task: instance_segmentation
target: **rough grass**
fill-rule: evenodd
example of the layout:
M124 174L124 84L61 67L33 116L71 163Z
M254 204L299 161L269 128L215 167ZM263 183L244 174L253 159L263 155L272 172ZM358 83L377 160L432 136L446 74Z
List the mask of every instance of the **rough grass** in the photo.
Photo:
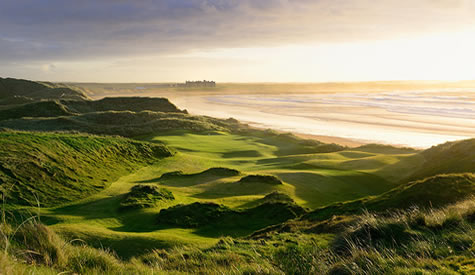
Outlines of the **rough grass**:
M185 177L201 177L199 176L208 177L231 177L240 175L239 171L235 169L226 168L222 167L214 167L198 173L186 174L181 171L175 171L164 173L161 175L160 180L164 180L180 178Z
M389 170L397 162L404 162L411 153L398 151L397 155L385 154L390 148L383 147L381 152L368 152L349 150L328 153L298 154L301 145L295 144L296 151L284 151L279 148L289 148L288 141L284 142L272 134L261 137L240 135L223 132L211 132L204 134L194 134L187 132L174 131L143 138L153 142L162 142L179 151L175 156L159 160L158 162L120 179L103 191L82 201L63 207L42 210L43 220L65 236L78 237L97 247L109 247L123 257L130 257L145 253L146 249L161 248L191 244L202 247L212 245L221 236L245 236L268 225L275 224L271 219L269 222L259 218L248 219L249 223L243 226L226 223L222 226L191 228L183 228L176 226L160 227L156 221L157 214L162 210L178 204L188 205L197 202L207 203L211 202L228 207L235 211L240 211L255 207L261 203L257 202L271 192L278 191L292 198L298 205L315 209L332 203L363 198L368 195L378 195L396 186L376 175L378 169L367 169L367 163L354 163L349 171L341 164L349 161L375 157L391 161L381 161L378 167ZM119 211L121 199L138 183L156 184L161 185L172 191L176 200L163 202L154 207L137 209L129 211ZM278 185L258 184L236 184L241 177L254 174L273 175L282 179L283 183ZM214 167L225 167L241 172L238 176L218 176L206 171ZM404 165L398 164L398 174L404 174L413 169L412 160ZM161 179L161 175L171 171L182 171L183 176L173 176L168 179ZM334 232L339 232L338 224L313 229L317 232L332 226ZM362 210L361 205L354 204L354 210ZM338 213L329 211L328 217ZM258 155L248 153L252 151L259 152Z
M16 119L24 117L47 117L68 116L73 114L69 111L61 104L56 101L41 101L36 103L31 103L10 108L2 110L0 110L0 120L12 119Z
M110 111L130 111L135 112L148 111L169 113L184 113L179 109L166 98L136 97L107 97L102 99L93 101L82 101L62 100L61 103L63 105L69 110L76 113L86 113Z
M237 182L240 184L261 184L278 185L282 185L283 183L278 177L270 175L249 175L242 178Z
M357 199L370 194L379 194L390 189L393 185L372 174L351 170L338 169L341 165L336 162L333 166L323 168L313 165L305 165L308 160L330 159L342 162L362 157L363 152L343 151L329 153L299 154L307 145L301 145L298 140L293 145L289 145L288 136L281 137L277 134L270 132L268 136L250 136L220 132L210 132L202 134L195 134L185 131L174 131L142 138L155 143L163 143L179 152L171 157L162 159L157 162L138 171L121 178L99 193L83 200L63 207L42 210L43 220L64 236L83 239L95 247L107 247L114 250L122 257L131 257L146 253L147 249L189 245L202 247L212 245L222 236L245 236L268 225L275 224L276 219L272 216L268 219L259 213L248 219L240 218L238 223L216 223L212 226L195 228L184 228L175 225L161 226L156 222L156 217L160 211L178 204L187 205L197 202L218 204L239 212L262 204L261 200L270 193L277 191L290 197L297 204L303 207L315 208L331 203ZM169 189L176 199L172 201L163 201L154 207L120 211L120 202L131 188L138 184L154 184ZM237 183L242 176L255 175L272 175L282 179L283 184L243 184ZM291 208L285 208L292 203L285 202L275 208L293 216ZM182 171L173 175L161 176L172 171ZM386 152L370 153L384 157ZM272 207L264 211L274 214ZM290 148L294 145L295 151L280 148ZM257 155L248 152L260 152ZM280 212L274 213L279 218ZM224 170L214 168L225 167ZM277 203L282 201L270 201Z
M71 87L58 86L58 85L50 83L43 83L25 80L21 79L5 78L0 78L0 100L7 100L15 96L21 96L26 98L30 98L35 100L50 99L67 99L82 100L89 99L87 95L78 89Z
M171 156L171 152L164 146L114 137L104 137L85 135L32 133L24 132L10 132L0 132L0 180L2 192L6 195L6 203L13 204L35 205L39 203L43 206L51 206L73 201L90 195L104 189L114 180L143 166L151 164L161 158Z
M0 113L0 120L27 118L30 117L49 117L51 118L63 116L74 116L80 114L110 111L135 111L133 112L150 111L168 113L184 113L165 98L151 98L129 97L127 98L105 98L97 101L83 100L54 100L31 102L24 104L12 104L9 106L4 106Z
M181 113L168 113L145 111L138 112L124 111L103 111L105 112L87 113L74 116L45 118L30 118L14 119L0 122L0 127L16 130L37 131L75 131L94 134L118 135L126 137L134 137L178 129L196 132L202 132L220 130L225 130L223 123L210 118L194 116Z
M187 205L177 205L173 207L161 210L157 218L159 225L175 226L180 227L190 227L194 228L207 227L212 230L223 229L234 229L245 230L249 233L255 230L300 216L306 212L305 210L294 203L272 201L263 203L255 207L243 210L234 210L225 206L213 203L195 203Z
M257 201L259 204L273 202L278 202L295 203L293 199L291 197L284 193L276 191L273 192L268 194L263 198Z
M155 185L145 184L141 184L133 187L129 193L125 195L124 199L121 201L120 205L122 210L132 209L139 208L145 208L156 207L160 203L164 201L170 201L175 199L172 192L164 188L161 188Z
M455 174L433 176L422 180L410 182L397 187L392 190L380 195L353 201L335 204L317 209L306 215L303 219L316 220L324 220L336 215L348 215L360 213L365 210L376 211L384 211L392 209L407 209L411 207L420 207L424 208L435 207L441 207L469 197L475 195L475 176L471 173Z
M468 139L466 140L450 142L435 146L420 153L424 158L425 160L424 164L411 175L410 179L420 179L426 177L433 176L438 174L451 173L475 172L475 148L475 139Z
M39 274L57 274L63 272L86 274L173 274L180 273L197 274L472 274L475 270L475 230L474 226L475 200L471 198L440 209L415 209L390 213L382 216L369 212L354 217L355 221L335 234L312 234L300 232L273 234L264 239L221 238L219 242L206 248L188 246L176 247L168 249L154 249L140 256L125 260L119 259L115 254L103 249L94 249L83 244L81 240L66 241L33 218L21 225L2 222L1 231L2 237L0 263L0 273L5 274L30 273Z

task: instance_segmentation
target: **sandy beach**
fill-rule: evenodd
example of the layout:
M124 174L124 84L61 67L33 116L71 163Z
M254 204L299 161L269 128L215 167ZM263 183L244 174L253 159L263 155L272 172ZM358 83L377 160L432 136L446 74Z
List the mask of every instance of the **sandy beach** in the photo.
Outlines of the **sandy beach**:
M314 138L326 142L332 142L352 146L370 143L379 143L420 148L425 148L445 142L475 137L475 89L468 86L450 88L449 84L411 89L410 85L400 86L390 83L385 86L369 86L364 88L359 85L349 86L340 92L337 88L322 87L313 90L306 85L288 84L280 86L276 85L230 85L223 88L200 91L196 90L172 90L144 84L119 84L104 88L102 93L94 93L93 98L100 98L106 96L140 96L167 97L180 108L187 110L193 114L225 118L232 117L255 127L268 128L289 132L308 138ZM134 85L141 88L134 90Z
M247 122L253 126L283 130L315 137L327 141L348 145L354 145L368 143L382 143L420 148L425 148L444 142L475 137L475 100L472 94L466 95L435 95L431 93L407 92L403 94L373 93L304 94L244 95L235 94L221 95L191 95L183 96L169 95L170 99L180 107L186 109L192 113L224 118L231 117Z

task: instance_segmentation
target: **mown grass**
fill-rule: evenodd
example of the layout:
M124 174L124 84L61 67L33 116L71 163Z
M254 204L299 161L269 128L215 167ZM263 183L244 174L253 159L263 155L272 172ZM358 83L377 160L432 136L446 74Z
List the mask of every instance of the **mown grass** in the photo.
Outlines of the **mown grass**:
M160 144L164 144L178 151L174 156L160 159L156 162L117 180L104 190L94 195L61 207L42 209L42 219L56 231L70 238L82 238L94 247L110 247L122 257L129 258L157 248L169 249L174 246L192 245L201 248L209 247L216 243L220 236L244 236L275 222L262 222L262 215L253 216L248 220L249 226L240 228L235 226L184 228L179 224L163 226L157 223L157 215L162 210L179 204L186 205L198 202L210 202L225 206L235 211L241 211L258 206L264 197L273 192L284 194L301 206L315 209L332 203L358 199L371 195L378 195L398 186L399 178L389 181L379 176L379 171L387 169L396 165L403 174L410 174L414 158L420 153L405 149L396 149L388 147L375 148L350 149L336 152L324 153L300 154L300 150L310 145L297 140L292 146L297 147L294 155L291 151L280 150L280 147L290 148L288 135L281 137L272 133L267 136L234 134L227 132L192 133L184 131L174 131L152 136L141 137L144 141ZM128 192L138 184L147 184L164 187L172 192L176 200L166 200L147 208L139 208L126 211L121 211L121 203ZM279 179L283 184L268 184L256 182L243 183L239 180L249 175L271 175ZM369 168L362 160L370 158L389 159ZM349 171L342 164L355 160ZM362 205L356 205L354 209L361 209ZM179 173L167 174L167 172L182 171ZM248 152L260 152L252 155ZM376 149L384 150L376 153Z
M303 207L313 207L348 198L357 198L370 193L378 193L388 189L392 184L386 182L379 184L380 178L367 173L330 169L320 169L313 167L289 168L287 163L270 165L263 161L275 159L278 163L281 158L288 158L293 155L279 156L284 152L278 148L284 144L289 148L288 137L269 136L269 140L259 136L246 136L221 132L206 134L196 134L171 132L158 136L144 138L144 140L157 144L165 143L179 151L174 156L159 159L154 163L121 178L111 184L104 190L96 194L60 207L42 208L42 220L64 236L83 239L95 247L109 247L124 257L130 257L154 248L167 248L177 245L193 244L202 247L207 247L218 241L219 236L241 236L273 223L260 222L261 216L249 221L250 226L241 230L227 226L214 231L202 228L188 229L177 226L165 229L157 224L156 217L161 210L179 204L190 204L196 202L211 202L224 205L237 211L257 206L260 200L270 193L277 191L288 196ZM164 187L172 192L176 200L166 200L147 208L137 208L126 211L121 210L121 203L133 187L138 184L146 184ZM248 175L272 175L281 180L283 184L268 184L260 182L239 182ZM261 156L251 156L247 153L240 154L241 148L246 147L250 150L259 151ZM325 155L333 156L334 152L318 154L303 155L304 159ZM169 177L161 175L174 171L183 172ZM196 151L186 150L183 146L193 146ZM300 141L291 146L308 146L308 144L298 145ZM111 169L116 172L116 168L106 168L105 173ZM232 157L223 158L223 153ZM367 186L358 192L363 185ZM376 187L372 190L371 183Z
M226 206L234 211L255 207L268 193L277 192L284 194L301 206L313 209L333 203L362 198L369 195L377 195L396 187L398 180L388 181L377 175L380 169L387 169L396 163L407 175L412 168L413 158L418 153L410 150L383 147L382 152L354 149L328 153L283 155L278 146L289 146L287 136L282 139L271 135L267 141L264 136L248 136L223 132L214 132L201 134L175 131L142 138L146 141L164 144L178 151L176 155L161 160L136 172L122 178L100 193L65 207L42 210L46 222L59 232L70 237L81 237L99 248L101 244L112 248L122 256L129 257L153 248L168 248L174 245L194 244L200 247L207 247L218 241L218 236L243 236L270 224L260 223L258 219L249 221L253 226L241 230L227 226L215 229L211 227L191 229L175 225L160 228L155 216L162 210L179 204L186 205L198 202L210 202ZM163 201L157 205L146 209L137 209L125 212L120 210L121 201L131 188L138 184L150 184L164 187L173 193L175 201ZM375 157L391 159L386 164L382 163L380 168L368 169L364 163L360 167L354 166L352 170L342 169L341 164L352 160L357 161ZM281 180L283 184L243 183L239 180L249 175L272 175ZM250 150L259 152L259 156L249 154ZM320 159L324 164L314 163ZM131 242L136 242L131 250ZM402 165L408 159L408 165ZM76 228L88 228L83 231Z
M0 272L111 274L183 273L270 274L316 274L444 273L473 271L473 198L449 207L445 204L468 198L474 191L473 170L473 140L450 143L421 152L412 149L378 145L368 145L350 149L337 145L301 139L289 134L252 129L232 119L224 120L185 114L165 99L118 98L95 101L73 101L41 102L25 105L20 103L36 101L47 94L28 92L20 98L7 97L5 102L18 102L14 108L2 106L0 127L42 131L71 130L89 133L127 136L142 140L60 133L0 132L1 159L1 184L10 204L39 202L48 208L14 208L14 215L2 221ZM46 83L48 96L54 97L63 89ZM37 215L22 222L29 210ZM37 84L12 81L36 89ZM313 212L295 220L307 211L302 206L311 208ZM178 152L173 157L163 143ZM439 175L454 172L466 174Z

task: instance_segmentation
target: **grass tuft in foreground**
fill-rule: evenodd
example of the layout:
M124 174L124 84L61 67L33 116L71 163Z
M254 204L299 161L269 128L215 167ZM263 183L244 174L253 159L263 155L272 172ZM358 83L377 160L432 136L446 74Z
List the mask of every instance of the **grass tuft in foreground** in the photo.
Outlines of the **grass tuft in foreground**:
M2 222L0 229L1 238L0 247L0 273L5 274L29 273L40 274L56 274L62 272L85 274L151 274L155 273L175 274L179 273L232 274L473 274L475 270L475 201L473 197L439 209L413 209L396 211L382 215L367 212L354 218L354 222L336 233L328 234L311 234L298 231L271 235L259 239L223 238L214 245L207 248L201 248L186 246L152 250L145 254L125 261L120 259L114 254L105 250L90 248L78 240L67 242L33 218L19 225ZM212 211L229 211L212 206Z

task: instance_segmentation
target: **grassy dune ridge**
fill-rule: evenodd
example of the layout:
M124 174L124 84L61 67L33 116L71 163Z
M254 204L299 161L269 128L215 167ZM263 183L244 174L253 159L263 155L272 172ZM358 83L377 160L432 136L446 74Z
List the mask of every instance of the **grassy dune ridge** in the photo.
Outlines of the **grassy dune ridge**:
M72 201L89 196L102 190L119 177L127 174L141 167L152 163L163 157L168 157L172 154L165 146L130 140L118 137L104 137L85 135L35 133L6 131L0 133L1 160L0 169L0 176L2 191L7 195L6 202L15 204L34 205L38 202L45 206L52 206Z
M373 144L352 148L310 140L269 130L254 129L235 120L189 115L165 99L137 98L107 98L99 101L62 99L57 97L58 87L65 90L70 86L9 80L8 93L3 102L17 102L0 107L0 127L24 131L0 131L0 184L8 211L4 211L0 223L0 273L56 274L62 272L86 274L151 274L156 273L255 274L469 274L475 271L474 217L475 173L474 139L446 143L423 151ZM15 98L16 85L26 85ZM31 96L39 89L45 89L38 98Z
M3 107L0 111L0 120L28 118L35 117L48 117L52 118L62 116L74 116L82 114L112 111L127 111L131 112L152 111L166 113L186 113L186 111L181 111L167 99L163 98L150 98L129 97L125 98L106 98L94 101L90 100L44 100L26 104L13 105Z
M55 84L46 82L42 83L20 79L6 78L0 78L0 105L7 104L22 103L26 103L44 99L63 99L84 100L90 98L79 88Z
M475 175L471 173L463 174L442 174L424 179L403 184L387 192L377 196L372 196L350 202L346 202L328 206L323 208L317 209L303 217L303 219L316 220L324 220L330 218L334 215L340 215L344 214L348 215L361 213L365 211L385 211L395 209L408 209L413 206L425 208L432 207L439 207L465 199L475 194Z

